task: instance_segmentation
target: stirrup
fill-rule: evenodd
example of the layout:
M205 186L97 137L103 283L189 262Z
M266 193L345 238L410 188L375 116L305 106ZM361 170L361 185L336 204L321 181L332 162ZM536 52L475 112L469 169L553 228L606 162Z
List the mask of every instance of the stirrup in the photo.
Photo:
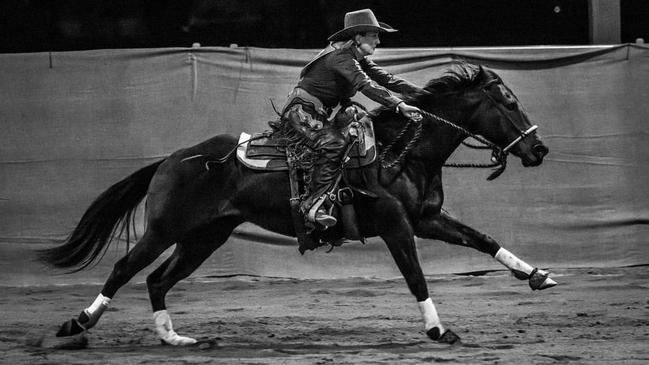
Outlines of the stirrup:
M337 222L336 218L326 213L326 212L322 206L323 203L326 198L326 195L322 195L321 197L316 200L316 201L310 209L307 215L307 219L312 222L320 224L327 228L334 226Z
M323 210L325 209L319 209L315 214L315 222L316 222L328 228L329 227L335 226L337 222L336 218L328 214Z

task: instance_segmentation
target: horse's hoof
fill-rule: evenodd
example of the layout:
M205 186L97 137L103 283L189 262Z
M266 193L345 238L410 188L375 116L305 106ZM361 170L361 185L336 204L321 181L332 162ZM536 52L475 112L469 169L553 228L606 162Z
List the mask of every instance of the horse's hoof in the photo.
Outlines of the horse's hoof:
M532 290L541 290L553 287L557 285L557 282L550 278L549 277L549 272L541 271L535 268L530 275L529 280L529 285Z
M460 343L461 341L460 337L452 331L450 330L446 330L439 339L438 342L447 344L451 344Z
M440 343L449 344L453 344L461 341L460 337L450 330L446 330L443 334L440 335L440 331L438 327L434 327L426 332L427 336L432 340Z
M64 337L76 335L87 330L76 318L73 318L68 321L64 322L60 327L58 333L57 331L56 337Z
M180 336L174 333L174 336L169 336L166 338L161 339L161 343L164 345L179 346L188 346L193 345L197 343L196 339L184 336Z

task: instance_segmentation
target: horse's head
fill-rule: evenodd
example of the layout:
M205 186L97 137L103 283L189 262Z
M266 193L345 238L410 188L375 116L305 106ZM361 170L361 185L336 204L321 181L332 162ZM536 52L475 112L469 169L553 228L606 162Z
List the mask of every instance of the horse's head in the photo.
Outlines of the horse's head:
M504 152L510 152L520 158L523 166L539 166L543 161L544 156L548 154L549 150L542 142L536 134L536 126L531 123L521 103L511 90L494 71L484 69L480 66L475 76L476 86L470 93L475 103L475 111L469 123L473 132L481 135L502 148Z
M537 166L541 164L544 157L549 151L535 133L537 126L532 125L520 102L513 93L496 73L483 67L464 63L460 63L441 77L430 81L425 88L430 94L422 96L418 100L425 110L427 105L432 105L445 112L452 122L457 123L471 132L482 136L505 152L514 154L520 158L524 166Z

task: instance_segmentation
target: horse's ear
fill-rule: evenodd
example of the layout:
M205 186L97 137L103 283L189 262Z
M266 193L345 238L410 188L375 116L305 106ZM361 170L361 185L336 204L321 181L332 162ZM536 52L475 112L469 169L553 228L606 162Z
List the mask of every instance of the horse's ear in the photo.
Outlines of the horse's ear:
M485 69L482 65L478 65L478 70L474 78L474 80L486 80L489 78L489 74L487 69Z

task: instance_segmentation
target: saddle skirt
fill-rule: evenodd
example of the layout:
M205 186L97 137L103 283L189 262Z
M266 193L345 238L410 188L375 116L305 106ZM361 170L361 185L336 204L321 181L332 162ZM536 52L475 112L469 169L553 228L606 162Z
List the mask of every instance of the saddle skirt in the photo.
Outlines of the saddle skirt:
M240 162L247 167L255 170L278 171L288 170L286 154L287 140L283 138L276 138L264 132L256 133L252 135L242 132L239 139L239 144L237 148L237 157ZM369 165L375 161L377 153L376 152L375 139L373 125L369 118L364 118L359 121L351 124L342 130L343 134L347 138L350 133L356 135L358 142L351 149L346 159L345 168L349 169L358 168Z

